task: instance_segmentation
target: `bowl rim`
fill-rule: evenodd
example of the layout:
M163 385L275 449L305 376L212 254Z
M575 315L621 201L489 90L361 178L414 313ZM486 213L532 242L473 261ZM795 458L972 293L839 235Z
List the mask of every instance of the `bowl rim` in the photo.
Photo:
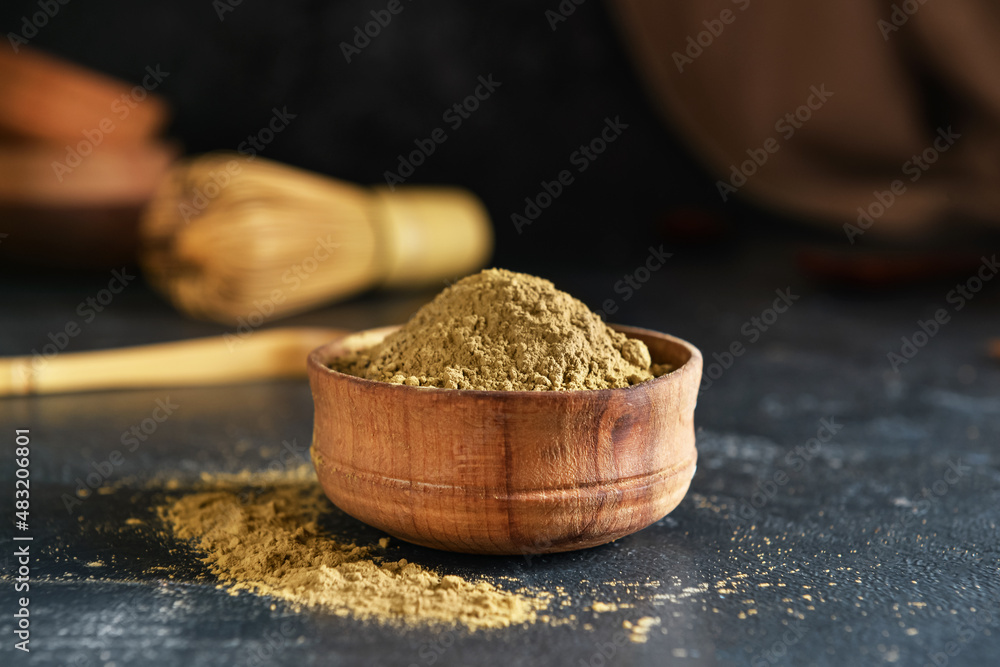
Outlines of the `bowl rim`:
M663 339L681 346L689 352L689 357L681 365L658 377L627 387L603 389L553 390L495 390L449 389L434 387L412 386L362 378L335 370L326 365L326 360L332 358L325 351L348 336L367 331L375 331L383 329L397 329L403 325L376 327L355 332L348 332L323 344L310 352L307 359L307 369L310 375L328 375L335 380L355 383L359 386L388 391L419 392L437 392L444 396L466 397L501 398L506 397L523 399L528 397L538 400L561 400L557 397L566 395L604 397L612 393L635 391L648 391L656 385L678 381L683 374L691 372L692 361L697 358L703 362L703 356L698 348L688 341L672 335L646 328L608 323L611 328L627 335L638 334Z

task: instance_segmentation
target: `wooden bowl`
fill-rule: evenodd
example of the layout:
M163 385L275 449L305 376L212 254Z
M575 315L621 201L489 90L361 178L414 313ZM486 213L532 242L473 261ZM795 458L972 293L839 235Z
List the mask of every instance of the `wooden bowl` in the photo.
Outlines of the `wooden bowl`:
M100 137L99 143L105 147L145 144L159 134L169 117L169 109L165 99L151 92L161 81L152 66L136 74L136 84L119 80L44 52L23 46L16 52L0 48L0 133L6 140L48 143L63 148L66 143L75 146L87 137L85 133Z
M674 364L676 370L648 382L622 389L556 392L451 390L394 385L355 377L329 369L328 362L346 352L370 346L398 327L369 330L330 342L311 353L307 364L316 409L311 457L326 495L345 512L400 539L429 547L466 553L519 554L569 551L607 543L648 526L672 511L686 494L697 463L693 417L703 367L699 349L675 337L639 328L613 327L648 344L654 362Z
M32 144L0 145L0 228L10 236L0 244L0 264L9 262L69 269L111 269L135 263L138 254L140 213L150 199L179 151L177 147L164 141L128 146L100 146L69 171L56 174L52 164L66 162L67 148L43 143Z

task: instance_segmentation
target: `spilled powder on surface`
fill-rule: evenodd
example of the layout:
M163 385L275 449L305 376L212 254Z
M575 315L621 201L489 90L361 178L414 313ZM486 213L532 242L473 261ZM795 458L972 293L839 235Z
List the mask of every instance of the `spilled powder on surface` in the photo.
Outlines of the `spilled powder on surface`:
M490 268L456 282L419 310L406 325L369 349L358 351L333 362L332 369L365 378L397 384L452 389L493 390L591 390L629 387L670 371L670 366L651 363L650 353L645 343L613 330L583 303L557 288L549 281L526 274Z
M372 553L375 548L341 543L322 533L317 522L326 501L319 488L291 485L268 490L249 499L238 491L224 490L193 493L160 508L160 514L179 538L192 540L206 554L202 560L233 591L248 591L285 600L298 608L323 608L341 616L418 625L460 625L472 630L507 627L537 621L539 611L547 607L550 596L508 592L484 581L472 582L454 575L443 576L407 560L385 561Z
M662 620L658 617L644 616L634 622L627 620L623 621L622 625L625 630L629 631L629 640L635 643L647 643L651 629L655 626L659 626Z

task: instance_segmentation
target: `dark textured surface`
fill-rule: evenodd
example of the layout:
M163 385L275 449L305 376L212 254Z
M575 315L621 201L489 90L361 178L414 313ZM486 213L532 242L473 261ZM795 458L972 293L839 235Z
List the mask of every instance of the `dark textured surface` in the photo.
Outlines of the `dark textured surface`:
M500 584L552 590L563 586L568 605L554 608L555 617L577 616L574 622L477 633L393 629L316 612L295 613L279 602L217 590L191 547L162 535L150 508L165 495L148 481L168 474L182 478L181 492L203 472L272 468L282 442L308 443L313 409L305 381L265 383L230 388L157 390L0 400L3 447L2 553L11 572L12 429L30 427L32 436L32 651L15 664L137 665L298 664L433 665L602 664L993 665L1000 650L1000 553L997 532L1000 515L1000 369L983 352L986 338L1000 333L1000 285L989 283L897 374L885 357L938 308L954 308L945 300L957 279L875 296L821 291L793 271L787 252L749 248L699 257L681 250L627 302L613 290L622 272L536 270L596 307L608 298L618 298L617 321L671 332L699 345L710 368L715 354L742 340L747 350L701 395L697 412L699 467L687 499L664 521L614 544L582 552L535 558L481 558L442 553L394 542L387 554L466 576L514 577ZM102 280L21 284L10 274L4 280L0 354L29 353L74 315L75 305L102 287ZM221 333L220 327L183 320L136 282L71 341L72 350ZM59 497L120 445L121 433L150 415L156 399L168 398L181 407L111 475L114 493L93 495L68 513ZM411 296L374 295L293 320L298 323L360 328L403 321L429 294ZM775 290L790 288L799 300L753 343L740 327L772 305ZM331 509L324 521L334 534L369 544L381 534ZM4 579L0 597L4 663L13 655L11 580ZM645 616L660 617L645 645L622 641L622 622ZM837 432L806 459L825 419ZM631 606L598 615L587 609L595 600ZM146 519L143 526L125 526L128 517Z

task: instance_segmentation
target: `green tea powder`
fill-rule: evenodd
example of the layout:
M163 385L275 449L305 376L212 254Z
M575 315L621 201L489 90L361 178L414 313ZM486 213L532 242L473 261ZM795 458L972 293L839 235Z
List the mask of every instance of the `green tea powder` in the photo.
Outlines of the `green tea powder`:
M669 366L653 365L646 344L611 329L582 302L555 288L549 280L501 269L489 269L465 278L444 290L431 302L420 309L404 327L386 337L381 343L337 361L333 369L369 379L399 384L450 389L495 390L591 390L628 387L669 371Z

